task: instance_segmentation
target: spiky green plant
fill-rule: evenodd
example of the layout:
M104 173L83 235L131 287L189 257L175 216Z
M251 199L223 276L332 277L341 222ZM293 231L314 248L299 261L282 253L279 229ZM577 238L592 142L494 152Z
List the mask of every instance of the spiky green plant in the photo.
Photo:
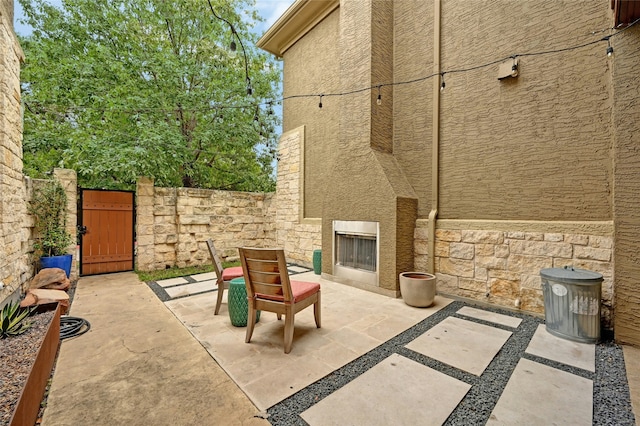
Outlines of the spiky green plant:
M27 319L31 312L31 309L27 308L22 308L19 306L19 302L9 302L0 312L0 338L4 338L21 334L28 330L32 324Z

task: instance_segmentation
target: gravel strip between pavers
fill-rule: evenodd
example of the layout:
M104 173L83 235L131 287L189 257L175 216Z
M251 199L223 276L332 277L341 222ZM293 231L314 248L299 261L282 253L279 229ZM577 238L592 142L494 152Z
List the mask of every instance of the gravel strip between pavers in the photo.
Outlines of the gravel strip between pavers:
M446 421L445 425L485 424L489 417L520 359L524 358L593 380L593 425L635 425L631 404L622 348L613 342L603 342L596 345L595 373L528 354L525 351L539 324L545 323L542 319L527 315L491 307L479 306L459 301L454 302L402 333L268 409L270 423L275 426L308 425L299 415L304 411L347 384L392 354L396 353L469 384L471 388ZM449 316L453 316L478 323L508 330L513 333L480 377L471 374L405 348L407 344ZM455 313L464 305L522 319L521 324L515 329L491 323Z

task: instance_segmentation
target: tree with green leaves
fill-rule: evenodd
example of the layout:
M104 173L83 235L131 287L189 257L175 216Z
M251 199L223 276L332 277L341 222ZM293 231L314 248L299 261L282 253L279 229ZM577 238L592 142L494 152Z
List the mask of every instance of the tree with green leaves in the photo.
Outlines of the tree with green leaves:
M80 186L93 188L132 189L138 176L153 177L159 186L179 186L249 191L270 191L274 189L273 164L277 142L275 131L279 119L273 113L271 102L279 92L279 68L271 57L255 48L257 35L251 32L252 26L261 20L254 8L254 0L64 0L59 9L42 0L19 0L25 11L25 21L34 29L32 35L20 39L26 58L22 71L22 97L24 104L24 172L33 177L43 177L55 167L76 169ZM228 48L232 41L243 48L235 52Z

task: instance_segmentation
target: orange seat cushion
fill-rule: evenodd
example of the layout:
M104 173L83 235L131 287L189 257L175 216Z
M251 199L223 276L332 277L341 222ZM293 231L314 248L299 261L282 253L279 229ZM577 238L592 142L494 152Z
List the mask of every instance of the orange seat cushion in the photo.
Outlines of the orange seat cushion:
M243 270L241 266L239 266L235 267L225 268L222 273L223 282L224 281L229 281L235 278L243 277Z
M320 289L320 284L318 283L299 281L294 281L290 281L293 298L293 303L299 302L317 293ZM257 294L256 296L260 298L269 300L278 301L284 301L284 297L280 295Z

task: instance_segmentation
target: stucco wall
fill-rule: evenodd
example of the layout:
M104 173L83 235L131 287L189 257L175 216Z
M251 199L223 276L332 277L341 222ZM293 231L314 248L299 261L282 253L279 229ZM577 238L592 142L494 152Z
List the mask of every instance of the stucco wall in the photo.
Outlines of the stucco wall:
M611 62L605 54L606 42L570 52L519 58L520 75L515 79L497 81L497 65L462 73L445 74L446 89L441 93L440 188L439 219L584 220L610 220L612 216L612 121ZM518 53L543 51L579 44L601 36L589 36L589 32L611 26L610 10L600 1L559 1L517 2L506 1L442 2L442 36L441 71L462 69ZM420 199L419 216L426 219L430 209L430 164L431 89L434 79L424 82L396 87L394 97L395 153ZM395 80L402 81L430 74L433 70L433 2L395 1Z
M542 293L539 284L540 268L571 264L603 273L604 325L611 326L613 308L627 313L615 324L622 333L640 326L636 285L640 275L637 243L640 239L640 189L637 106L640 95L638 71L638 28L612 39L614 58L606 58L606 41L569 51L519 57L519 77L498 81L498 63L469 71L444 73L445 90L439 94L440 109L434 113L436 77L382 89L383 106L375 106L376 84L419 79L434 73L434 1L413 0L388 2L342 0L338 9L285 52L285 95L336 91L335 77L339 77L339 93L374 85L371 91L323 98L323 109L318 109L316 99L301 98L285 106L285 130L305 124L305 144L329 129L337 133L320 143L332 153L327 157L304 147L304 203L324 197L322 249L331 250L330 220L343 215L350 219L384 221L398 214L398 202L411 192L417 199L417 217L412 246L416 269L427 269L430 246L426 224L435 194L439 199L435 245L436 270L446 292L541 313ZM614 20L609 5L596 0L523 2L501 1L441 2L440 71L460 70L516 54L555 50L602 38ZM439 161L437 189L432 181L433 114L439 113ZM311 183L318 175L308 175L307 165L319 161L329 173L321 186ZM442 232L454 223L461 239L449 242ZM393 255L395 264L380 265L393 270L398 265L397 246L386 255ZM502 242L484 242L485 233L501 237ZM331 268L331 260L323 257L323 274ZM394 233L382 238L381 244L393 244ZM386 34L391 36L393 50L388 52ZM389 150L387 131L391 131L393 146ZM389 198L397 202L393 209L386 203Z
M611 42L615 49L613 67L613 84L614 98L613 119L615 131L614 144L615 179L614 184L614 211L615 239L614 253L616 294L615 314L615 325L616 339L622 342L640 346L640 160L640 85L640 28L633 27Z
M387 88L387 92L392 91L394 103L393 114L393 134L394 154L404 171L418 198L418 216L427 218L431 209L432 141L433 120L432 79L419 82ZM433 5L431 1L411 0L394 2L394 34L393 71L394 81L408 81L432 74L433 70Z
M0 194L0 303L15 291L33 275L27 255L29 233L26 215L26 202L27 196L22 173L22 127L20 97L20 64L23 59L23 54L13 30L13 1L0 1L0 182L1 189Z
M333 235L332 220L379 222L379 242L378 283L359 286L390 295L398 295L398 273L413 268L413 231L416 215L417 199L402 170L392 153L391 112L394 104L392 96L388 96L380 106L376 101L377 93L366 91L340 97L339 146L330 173L330 180L324 195L322 218L322 240L323 250L332 247ZM393 47L392 16L393 4L389 2L366 1L362 2L343 2L340 7L340 87L342 92L369 86L379 81L389 81L393 78L392 69L388 64ZM322 272L333 279L339 278L334 274L332 258L323 255Z
M301 98L284 100L283 111L283 134L301 126L306 126L303 157L312 160L303 162L301 171L304 175L303 217L308 218L321 218L323 197L335 156L338 152L338 127L340 98L328 96L322 98L323 108L319 109L319 99ZM339 11L334 11L287 51L284 57L284 96L314 93L338 93L340 85L340 66L338 37L339 25Z

